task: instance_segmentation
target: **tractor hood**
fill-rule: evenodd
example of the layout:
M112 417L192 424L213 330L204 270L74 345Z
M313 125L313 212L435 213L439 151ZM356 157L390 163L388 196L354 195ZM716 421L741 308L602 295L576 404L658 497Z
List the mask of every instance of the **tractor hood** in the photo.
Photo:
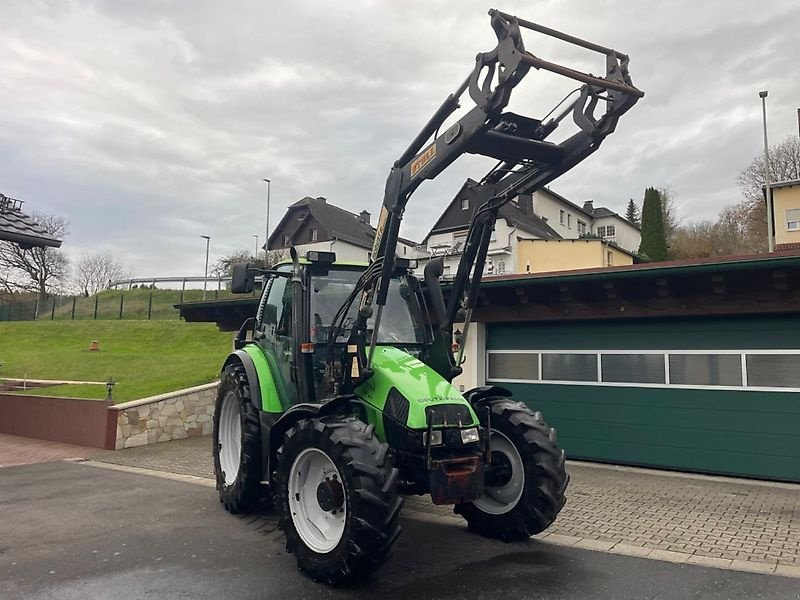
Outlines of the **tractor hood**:
M355 390L356 394L370 406L410 428L424 430L427 426L426 410L433 406L435 426L447 425L456 427L460 422L463 427L478 426L478 420L470 405L454 386L443 378L434 370L413 356L395 347L383 346L375 348L372 364L374 375Z

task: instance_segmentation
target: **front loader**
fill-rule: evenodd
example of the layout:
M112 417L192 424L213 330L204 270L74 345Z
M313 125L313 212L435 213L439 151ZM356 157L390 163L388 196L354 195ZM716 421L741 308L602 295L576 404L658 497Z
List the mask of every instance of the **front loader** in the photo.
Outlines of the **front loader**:
M292 260L267 271L243 264L234 266L233 292L252 293L255 277L263 277L263 291L256 316L243 324L223 368L214 419L213 452L219 498L230 512L246 512L270 500L278 511L288 550L296 555L298 567L316 580L337 584L361 578L376 570L388 557L400 530L398 519L403 494L429 494L435 504L452 505L475 533L508 541L522 540L549 527L564 505L568 477L555 432L531 406L536 400L518 401L505 389L488 385L461 393L450 383L461 371L465 342L498 209L518 195L533 193L592 154L643 93L634 87L628 72L627 55L494 10L489 12L498 43L493 50L477 55L475 67L455 92L448 97L390 170L369 265L338 262L332 253L313 251L302 257L292 248ZM422 282L414 274L412 261L394 256L401 222L409 197L424 180L434 178L465 152L494 158L499 164L466 190L474 209L460 263L445 297L441 283L443 264L435 258L426 265ZM546 70L578 81L582 84L543 120L506 111L512 91L532 69ZM605 56L604 75L594 76L541 59L524 48L521 30L532 30ZM561 142L550 141L552 135L569 115L577 131ZM444 128L466 94L473 104L464 116ZM463 333L454 340L453 324L463 322Z

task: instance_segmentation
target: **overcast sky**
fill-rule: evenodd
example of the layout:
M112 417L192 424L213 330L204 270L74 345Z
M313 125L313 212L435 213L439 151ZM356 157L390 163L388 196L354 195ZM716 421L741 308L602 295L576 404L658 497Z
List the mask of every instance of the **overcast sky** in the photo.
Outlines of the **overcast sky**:
M389 167L441 102L470 72L475 54L495 46L485 1L292 1L86 1L0 0L0 192L26 201L26 210L64 215L72 224L63 248L75 259L84 251L113 250L136 276L202 274L206 234L212 237L211 258L254 245L253 234L264 238L266 185L261 178L271 178L271 222L274 227L287 206L303 196L323 196L348 210L378 212ZM800 4L797 0L659 1L606 0L525 2L508 0L497 8L629 53L632 79L648 95L627 114L599 151L550 187L577 203L589 199L622 213L629 198L641 201L645 186L668 186L677 194L680 214L686 221L714 217L723 206L741 199L735 177L762 149L761 106L757 91L768 88L769 133L772 144L798 132L796 110L800 103ZM419 241L467 176L480 177L492 164L469 156L420 189L410 202L401 234ZM541 118L563 94L554 79L532 71L518 88L511 109ZM541 57L600 73L603 60L531 33L525 37L527 49Z

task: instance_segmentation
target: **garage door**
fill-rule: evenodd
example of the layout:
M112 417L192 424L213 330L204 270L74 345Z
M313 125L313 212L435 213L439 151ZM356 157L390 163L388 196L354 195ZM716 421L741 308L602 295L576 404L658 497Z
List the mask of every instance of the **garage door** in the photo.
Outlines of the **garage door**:
M546 420L558 430L560 443L571 458L800 482L800 321L797 317L743 318L548 324L492 324L487 327L486 381L508 387L516 397L543 412Z

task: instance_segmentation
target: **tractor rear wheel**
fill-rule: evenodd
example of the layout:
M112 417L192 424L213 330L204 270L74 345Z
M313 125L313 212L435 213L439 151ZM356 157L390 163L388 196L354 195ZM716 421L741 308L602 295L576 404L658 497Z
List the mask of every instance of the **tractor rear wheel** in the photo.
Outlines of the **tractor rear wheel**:
M299 568L315 580L333 584L347 583L367 576L379 568L389 557L391 548L400 533L398 517L402 501L396 488L397 473L388 455L388 445L374 437L373 426L365 424L355 417L327 416L322 418L302 420L286 433L283 444L278 453L278 497L281 514L280 526L286 534L287 551L295 554Z
M220 500L230 513L250 512L268 498L267 488L261 483L262 471L260 425L258 412L251 400L249 383L244 367L239 363L231 363L224 368L219 386L213 421L213 455L217 488Z
M485 485L483 494L477 501L456 505L454 511L466 519L470 529L486 537L512 541L523 540L543 531L553 522L565 503L565 492L569 478L566 472L564 451L557 446L555 430L542 421L541 413L533 412L522 403L503 398L490 400L491 418L491 464L485 466ZM485 411L477 410L482 422L486 419Z

